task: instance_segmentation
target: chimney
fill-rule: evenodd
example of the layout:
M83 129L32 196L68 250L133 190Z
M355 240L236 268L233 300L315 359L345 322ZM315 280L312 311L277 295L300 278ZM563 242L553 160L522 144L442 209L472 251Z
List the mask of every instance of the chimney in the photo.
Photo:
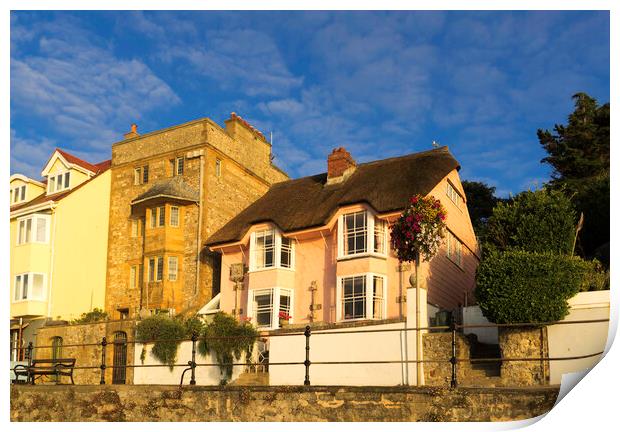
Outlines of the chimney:
M328 157L327 162L328 169L327 172L327 184L337 183L342 181L349 177L354 172L356 167L356 163L349 152L343 147L339 147L334 149Z
M128 139L136 137L140 135L137 131L137 126L135 123L131 125L131 131L124 134L124 139Z

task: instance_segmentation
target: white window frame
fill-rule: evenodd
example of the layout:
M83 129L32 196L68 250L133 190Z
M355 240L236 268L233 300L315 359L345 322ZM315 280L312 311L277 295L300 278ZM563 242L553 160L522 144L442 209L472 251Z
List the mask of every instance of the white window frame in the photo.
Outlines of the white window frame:
M446 240L446 257L456 264L458 266L462 268L463 266L463 261L462 254L463 244L458 237L455 236L451 231L447 231Z
M338 217L338 230L337 234L338 242L338 253L337 260L372 256L386 258L390 248L388 242L388 230L387 221L378 217L374 212L368 209L361 210L349 211L342 214ZM366 250L367 251L349 254L345 254L346 229L345 220L345 216L354 214L360 212L366 212ZM378 219L384 222L385 226L383 235L384 251L382 252L374 252L375 248L375 219Z
M290 241L290 267L286 267L282 266L281 258L282 246L282 240L283 236L280 230L274 227L253 231L250 236L250 265L249 272L270 270L274 269L295 270L295 259L296 243L295 239L291 237L287 237ZM273 265L267 267L263 266L258 268L256 258L258 251L256 247L256 242L257 234L267 233L268 232L273 232L274 237L273 250L274 257L273 258Z
M71 189L71 173L69 169L65 171L58 171L52 175L48 175L47 194L49 195ZM67 175L69 176L69 185L65 186Z
M18 274L14 275L13 282L13 290L12 303L17 303L31 301L45 301L47 298L47 274L39 272L25 272ZM40 297L35 297L31 295L33 291L32 286L34 279L34 275L38 275L42 276L42 292ZM23 299L23 280L25 275L28 275L28 279L29 283L28 288L27 297ZM19 297L16 301L16 299L18 292L17 281L18 277L20 278Z
M446 194L453 203L457 208L461 209L461 206L462 196L450 181L446 181L447 184L446 189Z
M50 215L40 214L35 214L22 217L17 219L16 245L33 244L49 244L51 219ZM45 232L45 237L43 241L37 240L37 231L38 223L39 218L45 220L46 227ZM26 237L26 226L28 220L31 220L31 233L29 241ZM21 226L23 222L23 232ZM22 231L24 237L22 240Z
M388 281L387 275L370 272L366 273L361 273L342 276L337 276L336 299L336 322L343 322L369 320L381 320L387 318ZM354 278L355 277L365 277L366 288L365 295L366 304L365 315L363 318L353 318L347 319L342 316L343 312L343 279ZM374 299L372 287L374 277L378 277L383 279L383 295L382 314L380 318L373 318Z
M184 174L185 161L184 157L180 156L182 157L177 157L175 158L174 167L174 172L175 176L179 176ZM180 173L179 171L179 167L182 167Z
M26 201L26 185L22 185L11 189L10 192L10 198L11 204L21 203Z
M180 207L178 206L170 206L170 214L169 223L171 227L179 227L180 223ZM176 223L174 223L173 218L173 214L176 209Z
M295 318L294 313L295 298L294 297L294 289L291 288L275 287L269 288L258 288L249 290L246 316L251 318L251 321L258 326L258 322L254 305L254 300L256 295L264 294L270 292L272 300L271 309L271 326L259 326L258 328L262 330L275 330L280 328L278 315L280 311L280 298L283 291L288 293L289 301L289 310L288 314L292 317L289 320L289 324L294 323Z
M167 277L169 281L173 281L174 282L178 280L178 276L179 270L178 263L179 261L177 256L169 256L168 259L168 268ZM172 262L175 262L174 266L171 265ZM173 267L174 268L174 272L172 272Z

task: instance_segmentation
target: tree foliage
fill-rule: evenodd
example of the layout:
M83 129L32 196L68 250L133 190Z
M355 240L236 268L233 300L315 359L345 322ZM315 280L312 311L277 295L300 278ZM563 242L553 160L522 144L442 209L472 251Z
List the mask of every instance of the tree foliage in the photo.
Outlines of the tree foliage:
M104 311L98 308L94 308L92 311L84 313L78 318L70 322L73 324L82 324L95 322L104 321L108 319L108 314Z
M551 186L564 191L574 203L578 213L584 212L584 224L580 239L581 251L584 256L595 256L597 250L609 243L610 202L609 197L610 151L610 103L599 105L595 99L584 93L578 93L573 96L576 108L569 116L567 125L556 124L553 131L539 129L537 133L539 141L548 155L541 161L553 167ZM609 256L600 256L608 266Z
M220 367L222 378L221 384L225 384L231 378L233 370L231 363L241 358L244 353L246 357L246 361L249 361L254 345L259 334L252 324L248 322L239 322L233 317L222 312L219 312L214 315L213 321L206 325L203 330L198 346L199 353L203 355L213 354Z
M487 254L478 267L477 274L476 298L485 317L495 323L514 323L547 322L561 320L567 315L569 308L567 301L581 290L589 290L591 282L587 275L592 273L593 263L580 258L546 252L540 253L516 250L502 252L494 251Z
M515 196L511 201L498 203L487 222L485 242L482 250L521 250L533 252L552 252L562 254L571 254L575 233L575 227L577 220L573 205L567 197L559 191L548 189L543 189L535 191L526 191Z
M501 200L495 196L495 192L496 188L483 182L469 181L464 180L462 184L467 200L467 206L469 215L476 234L479 238L483 239L487 220L492 214L494 208Z

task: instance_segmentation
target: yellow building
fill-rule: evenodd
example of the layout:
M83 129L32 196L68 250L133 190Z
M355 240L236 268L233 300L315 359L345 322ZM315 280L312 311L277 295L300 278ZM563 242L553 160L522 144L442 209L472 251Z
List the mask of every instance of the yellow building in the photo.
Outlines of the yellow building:
M12 348L25 347L34 337L37 329L48 320L71 320L92 309L104 307L110 188L110 160L93 165L60 149L56 149L42 171L43 181L37 181L17 173L10 177L10 238L11 260L10 264L11 332ZM22 360L23 350L11 349L11 360Z

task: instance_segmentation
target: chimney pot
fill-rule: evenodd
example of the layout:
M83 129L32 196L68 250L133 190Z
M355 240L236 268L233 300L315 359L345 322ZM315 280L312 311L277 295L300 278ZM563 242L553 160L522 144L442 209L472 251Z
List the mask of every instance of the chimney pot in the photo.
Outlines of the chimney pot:
M125 133L124 136L125 139L128 139L136 137L140 135L137 131L137 124L133 123L131 125L130 132Z

